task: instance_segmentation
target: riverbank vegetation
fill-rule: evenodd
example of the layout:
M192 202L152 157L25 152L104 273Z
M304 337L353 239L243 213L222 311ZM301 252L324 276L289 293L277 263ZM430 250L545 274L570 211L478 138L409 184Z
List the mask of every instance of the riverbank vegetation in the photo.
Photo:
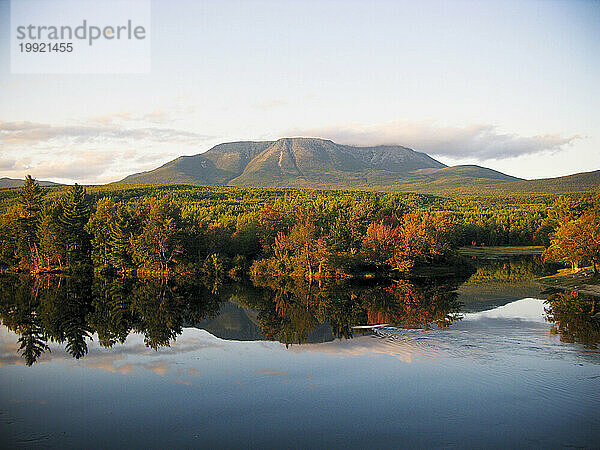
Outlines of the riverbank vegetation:
M272 276L284 275L305 278L330 277L410 275L438 268L464 270L465 264L456 250L462 245L477 248L499 245L522 246L550 246L547 257L564 263L581 249L556 244L571 239L573 227L587 230L586 238L596 239L593 229L597 225L599 197L588 195L488 198L445 198L428 195L348 191L172 186L152 186L40 187L29 175L23 188L0 190L0 268L5 271L48 272L71 272L93 268L104 273L137 274L201 273L237 277L247 273ZM598 247L587 245L588 253L577 261L597 262Z

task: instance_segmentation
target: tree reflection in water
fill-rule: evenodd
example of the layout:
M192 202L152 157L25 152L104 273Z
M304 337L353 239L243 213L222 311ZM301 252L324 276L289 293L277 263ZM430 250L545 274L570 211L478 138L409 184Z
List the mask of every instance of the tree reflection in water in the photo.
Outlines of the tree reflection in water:
M67 352L77 359L87 354L87 341L93 333L97 333L100 345L109 348L118 343L123 343L131 332L143 333L146 346L155 349L169 345L182 331L185 324L198 322L207 317L217 315L222 299L208 290L202 283L181 282L175 279L158 279L139 281L124 279L95 278L91 276L82 276L34 278L25 276L17 277L3 277L0 284L0 318L5 326L19 335L19 350L27 365L33 364L43 352L47 351L49 341L63 344Z
M298 279L275 279L241 283L216 283L212 280L181 278L135 280L123 278L105 278L88 276L50 277L5 276L0 279L0 318L6 327L18 334L19 352L29 366L49 349L50 342L61 344L77 360L87 354L87 342L95 332L100 345L107 348L124 343L130 333L142 333L146 347L156 349L171 345L186 326L202 326L203 321L217 317L223 302L231 301L245 309L256 311L245 315L260 329L263 339L279 341L286 344L327 341L336 338L352 339L352 327L356 325L387 323L406 328L443 328L460 319L460 307L455 290L460 280L418 283L403 280L370 285L338 282L309 283Z
M600 342L600 312L598 307L600 299L575 292L560 292L549 296L547 301L548 307L545 309L548 321L555 324L553 332L559 334L561 342L572 343L579 343L590 349L597 349Z
M333 282L319 285L306 283L302 280L286 279L272 279L255 283L265 288L263 297L244 304L259 311L258 318L267 339L288 343L305 343L321 324L328 323L335 338L351 338L353 325L388 323L405 328L419 328L428 329L434 326L441 328L449 325L454 321L460 319L459 311L460 307L455 290L457 286L457 281L438 283L414 283L402 280L384 284L367 286Z

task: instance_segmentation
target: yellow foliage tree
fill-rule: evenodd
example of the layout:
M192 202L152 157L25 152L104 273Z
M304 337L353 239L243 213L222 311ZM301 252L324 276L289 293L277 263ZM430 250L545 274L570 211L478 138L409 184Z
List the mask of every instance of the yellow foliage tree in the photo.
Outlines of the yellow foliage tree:
M545 257L550 260L570 264L572 269L576 269L583 264L590 263L594 266L594 271L597 272L597 266L600 262L600 216L597 212L590 210L582 215L577 219L566 222L559 226L557 230L550 235L550 245L545 253Z

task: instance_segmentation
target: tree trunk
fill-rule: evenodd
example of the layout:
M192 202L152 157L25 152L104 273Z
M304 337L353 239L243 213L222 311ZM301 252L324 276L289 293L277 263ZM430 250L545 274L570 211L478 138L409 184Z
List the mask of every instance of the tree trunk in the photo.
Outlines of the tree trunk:
M308 247L308 243L305 247L307 263L308 268L309 280L312 280L313 274L312 275L312 270L310 258L310 253Z

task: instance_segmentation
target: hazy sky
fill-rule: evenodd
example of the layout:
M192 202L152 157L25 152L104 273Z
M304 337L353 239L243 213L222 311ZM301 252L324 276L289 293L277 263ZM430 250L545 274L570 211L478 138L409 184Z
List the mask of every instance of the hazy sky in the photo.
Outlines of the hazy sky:
M316 136L356 145L395 143L423 151L448 164L475 163L528 179L600 169L600 1L455 1L197 1L157 0L152 3L152 72L147 75L11 75L9 64L9 1L0 0L0 176L23 177L26 172L40 178L66 182L95 183L117 180L130 173L153 168L180 155L200 154L219 142L238 140L267 140L290 136Z

